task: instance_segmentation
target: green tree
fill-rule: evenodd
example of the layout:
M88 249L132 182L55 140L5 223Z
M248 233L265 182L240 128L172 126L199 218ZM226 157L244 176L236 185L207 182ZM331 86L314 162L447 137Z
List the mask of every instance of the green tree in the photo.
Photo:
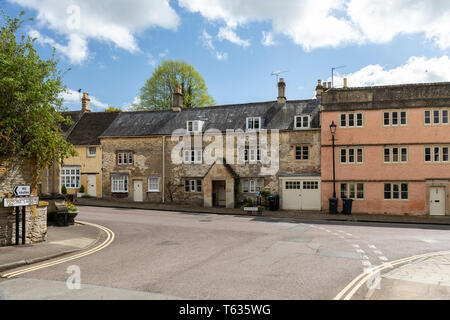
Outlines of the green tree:
M118 111L121 112L122 110L122 109L111 106L109 106L106 110L105 108L105 112L114 112Z
M132 106L132 110L160 110L172 108L173 96L176 84L180 85L182 89L184 99L183 104L184 108L200 107L214 105L214 100L209 94L204 80L192 65L186 63L181 61L165 60L155 69L152 75L146 82L140 91L140 103Z
M22 10L18 18L11 18L2 11L3 21L0 31L0 164L8 168L13 163L28 163L31 167L31 183L33 190L36 190L40 175L45 168L53 164L56 159L60 162L65 158L76 154L75 150L71 144L67 142L60 133L60 124L70 124L70 120L65 118L60 114L63 109L61 95L66 89L62 82L63 73L57 69L58 61L55 60L55 49L50 59L42 60L37 53L34 47L34 40L28 36L20 35L19 30L24 23Z

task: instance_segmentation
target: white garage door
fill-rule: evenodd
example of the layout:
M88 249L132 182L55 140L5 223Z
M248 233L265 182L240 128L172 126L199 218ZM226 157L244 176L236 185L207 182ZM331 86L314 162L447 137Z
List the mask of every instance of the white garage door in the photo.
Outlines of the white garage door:
M288 210L321 210L320 187L320 180L284 180L283 183L282 208Z

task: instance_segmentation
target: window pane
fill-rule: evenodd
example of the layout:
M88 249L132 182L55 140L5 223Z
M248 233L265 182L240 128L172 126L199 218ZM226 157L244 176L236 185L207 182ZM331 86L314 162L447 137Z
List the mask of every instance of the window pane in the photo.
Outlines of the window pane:
M399 186L400 185L396 184L391 185L393 186L393 194L392 192L393 199L399 199L400 194L399 193Z
M255 180L250 180L250 190L249 188L250 193L255 193Z
M189 190L189 180L185 180L185 192L189 192L190 188Z
M309 158L309 147L307 146L303 146L303 160L308 160Z
M384 151L384 162L390 162L390 150L389 148L385 148Z
M354 127L354 114L348 114L349 120L349 127Z
M430 162L431 160L431 148L428 148L428 147L424 149L425 151L424 150L425 156L425 160L426 162Z
M341 127L345 127L346 125L346 114L341 114L341 116L340 123Z
M392 112L392 125L398 125L398 112Z
M355 184L349 184L349 198L354 199L355 197Z
M408 149L406 148L401 148L401 161L403 162L407 162L408 160Z
M202 192L202 180L197 180L197 192Z
M364 197L364 185L362 184L357 184L357 198L359 199L363 199Z
M439 147L435 147L434 150L434 162L439 162L440 160L440 155L438 154L440 154L439 150L440 152L440 148Z
M435 124L439 124L440 113L439 110L434 110L433 113L433 123Z
M363 117L362 113L357 113L357 126L363 126Z
M448 110L443 110L442 113L442 123L444 124L448 124Z
M190 187L191 192L195 192L196 190L196 182L195 180L191 180L190 183L191 189Z
M341 149L341 163L346 163L346 149Z
M390 124L390 113L388 112L384 112L384 125L387 126Z
M296 146L296 158L297 160L301 160L302 158L302 150L300 146Z
M247 118L247 129L253 129L253 119L251 118Z
M260 120L259 118L255 118L254 121L254 127L255 129L259 129L260 127Z
M391 199L391 185L389 184L385 184L384 187L384 199Z
M262 191L262 180L257 180L256 191Z
M358 163L362 163L363 161L363 150L361 149L357 149L357 161Z
M350 149L348 150L349 152L349 163L354 163L355 161L355 157L354 152L355 154L355 149Z
M303 118L303 128L308 128L309 126L309 118L310 117L306 116L304 117Z
M427 110L425 111L424 112L424 123L426 124L430 124L431 122L430 116L431 118L430 112L431 111Z
M341 183L341 198L347 198L347 184L343 183L342 185Z
M399 149L397 148L393 148L392 151L392 162L398 162L399 160Z
M406 184L401 184L401 199L408 199L408 185Z
M129 152L131 153L128 153L128 155L129 159L128 164L132 164L133 162L133 153Z
M443 147L442 152L442 158L443 156L442 161L444 162L448 162L449 160L449 153L448 155L449 148L447 147Z
M400 124L402 125L406 125L407 123L407 113L405 112L401 112L400 115Z
M249 183L248 180L244 180L243 185L243 192L248 192Z

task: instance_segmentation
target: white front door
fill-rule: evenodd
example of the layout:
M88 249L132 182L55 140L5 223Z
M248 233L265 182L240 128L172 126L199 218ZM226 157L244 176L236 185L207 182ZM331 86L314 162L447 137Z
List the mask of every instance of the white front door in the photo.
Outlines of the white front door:
M96 182L96 175L88 175L87 184L88 185L87 189L88 195L93 197L97 197Z
M430 187L430 215L445 215L445 188L443 187Z
M142 202L143 200L143 182L140 180L135 180L134 183L134 201L137 202Z

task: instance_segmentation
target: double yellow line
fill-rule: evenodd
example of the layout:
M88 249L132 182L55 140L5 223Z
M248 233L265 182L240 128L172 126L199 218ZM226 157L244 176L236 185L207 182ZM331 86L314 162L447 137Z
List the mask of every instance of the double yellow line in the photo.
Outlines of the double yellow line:
M23 269L1 275L2 278L10 278L15 277L22 274L34 271L53 266L73 260L81 258L89 255L99 251L105 248L111 244L114 240L115 236L114 232L107 228L103 226L87 222L77 221L77 222L85 225L89 225L100 229L106 233L107 237L102 243L95 247L91 249L78 254L56 260L46 263L41 264Z
M393 261L384 263L376 267L366 271L358 276L343 289L333 300L350 300L363 284L367 282L370 278L384 270L388 268L392 268L397 265L413 261L418 259L425 258L438 255L450 254L450 251L441 251L437 252L422 254L400 259Z

